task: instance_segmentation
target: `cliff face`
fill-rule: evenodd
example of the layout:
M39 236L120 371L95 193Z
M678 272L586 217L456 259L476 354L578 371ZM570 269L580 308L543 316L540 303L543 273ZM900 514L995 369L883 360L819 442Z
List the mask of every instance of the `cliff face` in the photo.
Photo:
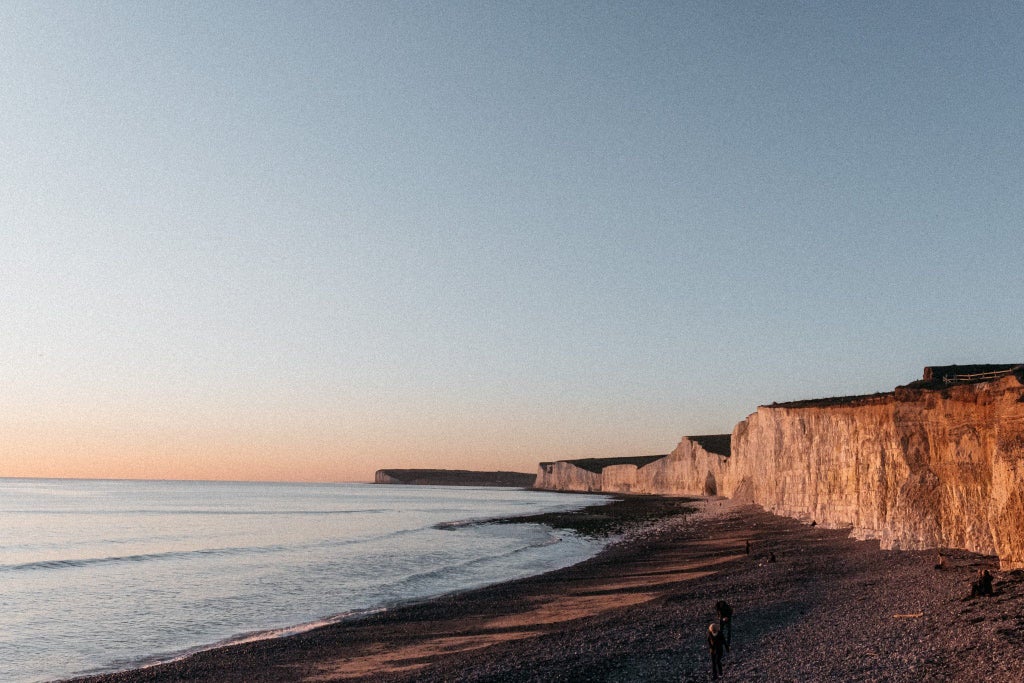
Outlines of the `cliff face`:
M559 491L582 492L601 492L601 473L587 470L577 466L567 461L559 461L551 463L541 463L534 484L534 488Z
M668 495L717 495L719 486L730 459L723 455L706 450L700 443L697 437L683 437L672 453L660 460L638 470L634 492Z
M770 511L836 528L849 527L858 539L879 539L883 548L955 547L1000 557L1002 568L1024 568L1024 388L1018 366L953 366L926 371L926 379L889 393L762 406L733 430L729 452L722 437L685 437L669 456L629 460L583 461L542 464L534 487L554 490L682 495L721 495L758 504ZM964 376L964 369L991 374L1013 373L989 380L966 384L944 382L946 375Z
M401 481L385 470L377 470L375 473L375 478L374 483L379 484L402 484L406 482Z
M586 463L589 469L582 468L569 461L541 464L534 487L548 490L675 495L715 495L728 457L707 451L701 444L700 439L718 439L706 442L723 449L728 440L728 434L714 437L684 437L673 452L664 456L651 456L640 458L598 459L574 462Z
M731 460L722 475L719 494L749 500L779 514L812 520L829 527L851 527L855 537L879 539L885 548L956 547L1000 557L1003 568L1024 567L1024 385L1013 375L990 382L953 386L940 391L903 388L894 393L830 404L826 401L762 407L733 430Z

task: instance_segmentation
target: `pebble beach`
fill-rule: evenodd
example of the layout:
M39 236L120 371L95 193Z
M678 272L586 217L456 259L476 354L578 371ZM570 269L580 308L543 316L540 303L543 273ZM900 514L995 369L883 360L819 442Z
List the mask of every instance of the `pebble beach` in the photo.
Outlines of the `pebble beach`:
M997 558L944 550L944 568L935 570L937 551L882 551L877 542L851 540L845 530L828 530L721 499L691 500L652 498L629 498L619 503L569 514L611 525L620 538L597 557L564 570L403 606L292 636L203 651L177 661L141 669L76 680L97 683L161 681L711 681L705 636L717 600L727 600L735 610L732 642L720 681L1019 681L1024 679L1024 572L999 572ZM981 568L995 574L995 596L969 598L971 581Z

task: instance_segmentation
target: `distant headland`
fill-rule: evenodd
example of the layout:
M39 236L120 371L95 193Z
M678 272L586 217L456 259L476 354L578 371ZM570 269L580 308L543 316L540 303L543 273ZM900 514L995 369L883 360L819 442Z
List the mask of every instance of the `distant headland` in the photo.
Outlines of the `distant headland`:
M536 474L499 471L490 472L461 470L429 469L383 469L376 471L374 481L378 484L458 486L483 486L528 488L534 485Z

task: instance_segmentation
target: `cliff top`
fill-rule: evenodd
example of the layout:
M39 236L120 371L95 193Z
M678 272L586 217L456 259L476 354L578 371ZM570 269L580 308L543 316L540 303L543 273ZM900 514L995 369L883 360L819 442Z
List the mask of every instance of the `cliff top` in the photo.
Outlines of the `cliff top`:
M794 408L819 407L823 407L843 405L863 405L881 402L893 396L895 392L881 392L873 394L831 397L800 400L785 402L774 402L766 407Z
M1019 364L986 364L964 365L934 366L925 367L922 379L908 384L907 388L924 389L941 389L954 384L967 384L988 381L1012 374L1024 381L1024 365Z
M727 457L731 455L731 434L718 434L716 435L706 435L690 436L684 437L687 439L698 444L701 448L710 453Z
M953 385L968 384L990 381L1013 374L1024 384L1024 364L975 364L968 365L931 366L925 367L922 379L911 382L896 389L943 390ZM895 395L894 391L871 394L809 399L771 404L767 407L796 408L838 406L839 405L864 405L886 401Z
M606 467L616 465L621 465L628 464L637 466L639 468L658 460L667 457L666 455L650 455L648 456L622 457L608 458L594 458L559 461L568 463L590 472L599 473ZM540 463L543 465L552 463Z
M987 375L1002 375L1021 370L1024 366L1018 362L1010 364L984 364L937 366L924 367L923 380L942 379L948 379L952 381L982 381L993 378Z

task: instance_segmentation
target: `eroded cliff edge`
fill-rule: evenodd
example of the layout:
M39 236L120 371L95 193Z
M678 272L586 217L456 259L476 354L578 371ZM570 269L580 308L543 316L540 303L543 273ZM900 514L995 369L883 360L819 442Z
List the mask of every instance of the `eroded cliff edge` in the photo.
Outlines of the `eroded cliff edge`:
M719 494L752 501L775 513L807 519L829 527L850 527L856 537L880 539L883 548L953 547L999 556L1003 568L1024 568L1024 386L1016 374L985 382L937 388L902 387L891 393L866 397L763 406L733 429L732 456L724 471Z

